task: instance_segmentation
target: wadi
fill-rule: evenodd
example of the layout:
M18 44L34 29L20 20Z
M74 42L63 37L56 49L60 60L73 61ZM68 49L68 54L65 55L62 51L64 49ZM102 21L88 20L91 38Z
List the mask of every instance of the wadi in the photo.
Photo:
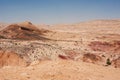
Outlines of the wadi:
M8 24L2 23L0 23L0 80L119 80L120 78L120 19L115 19L117 20L94 20L83 22L71 24L59 24L51 25L43 24L45 25L39 24L35 24L29 21Z

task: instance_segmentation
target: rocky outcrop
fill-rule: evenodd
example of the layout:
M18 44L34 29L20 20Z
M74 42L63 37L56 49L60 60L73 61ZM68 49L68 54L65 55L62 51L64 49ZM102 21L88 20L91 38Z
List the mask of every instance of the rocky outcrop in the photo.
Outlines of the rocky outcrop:
M107 42L93 41L95 42L92 42L89 44L90 48L94 51L103 51L104 52L110 50L112 48L112 44L111 44Z
M19 55L14 52L8 51L4 51L0 50L0 67L7 66L27 66L27 65L26 61L19 56Z
M120 68L120 57L114 60L111 61L113 62L111 62L114 67L116 68Z
M80 55L81 54L73 50L64 50L66 55L67 55L68 58L72 60L76 60L76 57Z
M14 24L10 25L4 29L0 31L0 36L1 36L8 39L12 39L27 40L49 40L47 38L43 37L43 34L46 32L48 32L48 30L40 30L36 27L33 25L31 24L33 23L25 23L27 24L17 25L19 24Z
M102 61L102 58L99 56L94 54L88 53L86 54L84 54L83 57L83 61L86 62L97 64Z
M22 42L14 40L12 41L4 41L2 42L1 40L0 45L0 47L2 51L5 51L5 52L1 52L1 55L5 55L5 58L3 58L9 61L7 55L11 54L9 55L13 55L9 58L12 59L11 57L14 56L17 57L12 60L14 61L14 59L18 59L16 58L20 59L19 62L20 60L21 62L21 57L27 64L28 65L33 62L36 61L51 60L56 60L60 58L59 55L66 56L66 54L60 49L54 46L47 44L45 44L39 41L20 41ZM6 54L6 50L7 51L9 51L8 54ZM3 63L5 62L3 61L2 61ZM12 62L15 63L16 63L16 62Z
M106 42L94 41L95 42L91 42L89 45L90 48L94 51L98 51L105 52L111 54L109 53L119 54L120 52L120 41L118 41Z

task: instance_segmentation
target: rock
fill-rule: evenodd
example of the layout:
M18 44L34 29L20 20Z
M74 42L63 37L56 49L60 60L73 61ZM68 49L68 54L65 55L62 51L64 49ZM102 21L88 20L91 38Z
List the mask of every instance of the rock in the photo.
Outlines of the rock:
M31 25L32 26L28 26L24 25L26 26L21 26L17 24L14 24L10 25L4 29L0 31L0 36L2 36L4 38L11 39L24 40L50 40L47 38L43 37L43 33L46 31L44 30L45 31L41 30L40 30L35 27Z
M83 57L83 61L85 62L94 63L94 64L99 62L103 60L102 59L100 56L94 54L88 53L86 54L84 54Z
M26 61L22 59L19 55L13 52L5 51L1 51L0 49L0 67L7 66L26 66L27 65Z
M111 61L113 62L111 62L114 67L116 68L120 68L120 57L114 60Z

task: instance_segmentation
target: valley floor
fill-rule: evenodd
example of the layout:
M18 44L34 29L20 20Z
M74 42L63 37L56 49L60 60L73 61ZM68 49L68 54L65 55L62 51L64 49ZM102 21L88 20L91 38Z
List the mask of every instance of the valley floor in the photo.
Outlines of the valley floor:
M40 62L30 66L26 67L15 67L5 66L2 68L0 68L0 80L119 80L120 78L120 68L116 68L109 66L104 66L96 65L89 63L75 61L69 60L63 60L59 59L61 60L53 61L49 60L43 61Z

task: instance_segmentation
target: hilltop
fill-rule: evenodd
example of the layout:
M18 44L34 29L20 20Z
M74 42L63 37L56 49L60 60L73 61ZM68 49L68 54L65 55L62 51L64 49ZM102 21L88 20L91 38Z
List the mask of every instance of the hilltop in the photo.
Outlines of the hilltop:
M47 30L40 30L30 22L22 22L24 23L17 24L13 24L8 26L0 31L0 36L2 36L4 38L10 39L14 39L29 40L49 40L47 38L43 37L42 38L43 33L49 31Z

